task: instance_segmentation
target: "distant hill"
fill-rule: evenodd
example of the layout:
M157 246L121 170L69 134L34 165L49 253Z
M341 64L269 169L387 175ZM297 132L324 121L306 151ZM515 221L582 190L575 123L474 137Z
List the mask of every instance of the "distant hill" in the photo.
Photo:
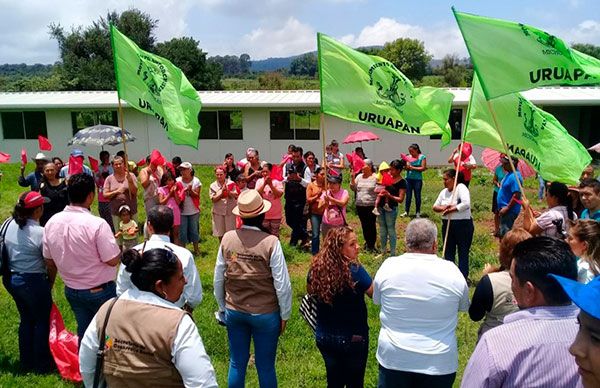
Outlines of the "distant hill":
M39 64L29 65L23 63L21 64L6 64L0 65L0 76L6 76L10 77L19 76L46 76L51 74L54 67L54 65Z

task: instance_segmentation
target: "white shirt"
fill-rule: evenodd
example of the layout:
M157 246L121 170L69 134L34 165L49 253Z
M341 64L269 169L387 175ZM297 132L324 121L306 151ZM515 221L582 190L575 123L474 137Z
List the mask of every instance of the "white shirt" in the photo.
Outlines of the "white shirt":
M189 315L185 314L178 327L172 347L171 360L183 379L185 387L217 387L214 369L206 352L197 328ZM99 345L99 335L95 316L89 325L81 342L79 353L80 370L85 386L89 387L93 386L93 382L96 363L96 355ZM141 302L168 308L178 309L179 307L170 302L160 298L152 293L139 290L136 288L125 291L119 299Z
M280 311L281 320L287 320L291 317L292 289L285 259L280 242L277 241L270 258L270 265L274 286L278 300ZM218 251L214 275L214 294L219 306L219 311L225 311L225 289L224 276L226 268L226 263L222 253L222 247L220 246ZM259 228L243 225L242 229L260 230Z
M165 246L171 249L181 262L183 270L187 283L180 298L175 305L181 308L187 303L194 309L202 300L202 287L200 278L191 252L185 248L176 245L169 242L169 237L164 235L153 234L146 243L145 250L156 248L164 248ZM131 281L130 272L126 271L125 266L121 263L118 273L116 283L116 290L118 297L129 289L138 289ZM142 250L143 243L135 246L133 249Z
M467 187L460 182L456 187L457 194L453 202L452 199L453 191L450 191L446 188L442 190L435 201L434 206L439 206L456 205L457 211L442 216L443 219L449 219L449 215L452 220L467 219L471 219L470 198L470 193Z
M183 202L183 206L181 210L181 215L193 215L198 213L199 209L195 207L193 200L190 195L186 195ZM192 177L191 181L187 183L183 182L183 178L177 176L176 181L181 183L184 187L184 188L191 187L192 191L202 187L200 180L196 177Z
M310 182L311 182L312 178L312 174L309 167L305 165L305 169L303 175L298 174L300 178L299 182L303 187L307 187ZM284 184L288 182L287 175L287 163L283 168L283 182Z
M377 359L382 366L388 369L435 375L449 374L458 371L458 355L455 331L458 319L457 313L469 309L469 289L463 276L455 265L432 254L407 253L403 255L386 259L377 272L374 281L373 302L381 306L380 312L381 328L378 340Z

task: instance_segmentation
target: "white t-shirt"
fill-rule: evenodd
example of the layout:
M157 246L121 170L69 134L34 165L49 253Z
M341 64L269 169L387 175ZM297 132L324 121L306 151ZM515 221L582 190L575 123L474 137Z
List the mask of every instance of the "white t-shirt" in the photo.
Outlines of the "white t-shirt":
M193 215L199 212L199 210L194 204L192 198L188 195L186 195L184 200L183 205L181 212L181 215ZM202 186L201 182L197 177L193 177L191 181L188 183L183 182L182 177L178 177L176 181L181 182L184 188L190 187L194 190Z
M466 311L469 306L469 289L463 276L454 263L439 258L432 254L407 253L400 256L387 258L378 271L374 280L373 302L381 306L380 312L381 328L378 340L377 359L382 366L388 369L434 375L442 375L456 372L458 367L458 354L455 330L457 325L459 311Z
M468 188L464 184L460 183L456 186L457 194L452 202L452 197L453 193L446 188L442 190L434 204L436 206L456 205L458 211L449 213L452 220L467 219L471 219L470 200L470 194ZM443 215L442 219L448 219L449 215Z

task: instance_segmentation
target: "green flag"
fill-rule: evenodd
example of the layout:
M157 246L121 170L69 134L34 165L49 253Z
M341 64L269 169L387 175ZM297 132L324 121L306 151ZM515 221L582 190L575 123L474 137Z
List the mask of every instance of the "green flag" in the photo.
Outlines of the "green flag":
M591 158L588 152L582 144L570 135L555 117L539 108L518 93L513 93L489 101L501 126L508 150L513 155L526 161L547 181L558 181L567 184L577 184L584 168L590 164ZM500 136L496 130L493 118L482 90L478 77L474 74L471 98L465 126L464 140L474 144L491 148L501 152L505 152Z
M111 40L113 49L115 72L119 97L141 112L155 116L173 143L187 145L197 148L200 126L198 122L198 115L201 107L201 103L198 94L180 69L175 66L168 60L139 48L136 44L111 25Z
M557 85L584 85L600 83L600 60L570 48L560 39L534 27L514 22L457 12L453 9L454 14L469 52L475 70L479 76L487 100L507 94L544 86Z
M448 120L453 98L453 94L445 90L431 87L414 88L413 84L389 61L380 57L365 54L355 50L319 32L318 37L319 69L321 88L321 112L347 120L404 134L419 135L442 134L444 140L450 139L451 131Z

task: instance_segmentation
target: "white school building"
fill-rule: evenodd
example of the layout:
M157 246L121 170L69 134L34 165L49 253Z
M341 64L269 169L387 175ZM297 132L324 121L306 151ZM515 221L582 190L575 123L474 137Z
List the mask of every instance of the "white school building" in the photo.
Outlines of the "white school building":
M139 160L156 147L167 157L179 156L185 161L202 164L222 163L225 153L232 152L237 159L243 158L247 147L258 148L262 160L278 162L290 143L302 146L305 151L312 150L319 160L322 156L322 136L319 119L320 91L201 91L202 110L199 117L202 127L197 149L172 144L156 119L124 104L124 125L136 138L135 142L128 143L128 153L131 160ZM99 123L117 125L117 93L110 91L70 91L66 92L42 92L0 93L0 151L11 154L11 162L18 162L21 149L25 148L31 157L38 152L37 136L41 134L50 139L54 148L48 154L66 159L71 149L67 144L77 130ZM551 87L537 89L522 93L531 101L556 116L572 135L588 147L600 142L600 87ZM325 141L338 140L343 154L361 144L340 144L351 131L369 130L381 137L380 141L362 143L366 155L376 162L398 158L400 153L406 153L408 145L418 142L430 165L445 165L449 154L459 140L454 140L452 145L440 152L440 140L426 136L406 135L345 121L331 116L324 116ZM458 139L465 119L470 92L470 88L448 88L455 96L449 121L453 130L453 139ZM86 154L97 158L100 147L80 147ZM113 155L123 146L107 148ZM474 156L479 159L481 149L476 149Z

